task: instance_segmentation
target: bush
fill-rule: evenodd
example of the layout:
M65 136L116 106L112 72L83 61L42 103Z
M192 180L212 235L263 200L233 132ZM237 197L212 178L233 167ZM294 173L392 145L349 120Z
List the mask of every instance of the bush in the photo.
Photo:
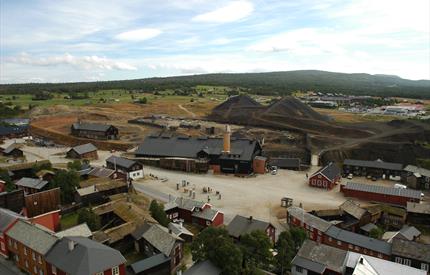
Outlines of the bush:
M150 205L150 210L149 208L152 217L156 220L163 226L167 227L170 222L170 220L168 219L166 214L164 210L164 206L162 204L158 204L156 200L152 200L151 204Z
M93 212L91 208L82 208L78 210L78 224L87 223L88 227L93 231L99 230L101 227L101 221L99 216Z

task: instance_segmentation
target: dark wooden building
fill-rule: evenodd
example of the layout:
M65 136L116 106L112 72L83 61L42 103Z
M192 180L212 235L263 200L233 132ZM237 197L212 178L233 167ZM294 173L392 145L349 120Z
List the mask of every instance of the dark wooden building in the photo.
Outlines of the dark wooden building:
M12 125L8 126L0 125L0 139L15 138L24 137L28 135L29 127L28 125L19 126L17 125Z
M43 191L48 189L49 188L48 183L49 182L42 179L36 178L30 178L24 177L14 183L16 185L18 189L23 189L26 194L31 194Z
M278 168L283 169L296 170L300 170L301 168L301 162L299 158L293 158L275 157L270 157L268 163L269 166L275 166Z
M333 163L329 163L328 165L322 168L309 177L309 185L313 187L323 188L329 190L331 190L341 178L340 171L339 167L335 164Z
M403 164L397 163L385 162L379 159L374 161L360 160L349 159L345 159L343 165L343 169L344 175L352 174L358 176L369 176L379 178L383 178L384 174L387 179L391 176L401 176L403 169Z
M143 178L144 175L143 170L143 165L136 161L121 157L113 156L113 155L106 159L106 167L113 170L118 171L126 176L127 179L131 179L135 180L136 179Z
M395 237L392 241L392 251L391 260L397 263L413 267L419 269L426 270L428 273L430 270L430 244L424 244Z
M425 226L430 229L430 204L428 203L420 203L408 202L407 205L407 219L408 223Z
M12 144L7 147L8 148L2 149L0 147L0 151L3 156L13 157L16 158L23 157L24 155L23 151L19 148L17 144Z
M404 172L402 175L402 182L408 186L408 187L416 189L430 189L430 170L419 167L413 165L409 165L404 168Z
M227 227L227 231L228 231L230 236L239 241L240 241L241 236L245 235L257 230L264 232L270 239L275 244L275 239L276 231L275 227L269 222L262 221L254 218L252 216L248 217L244 217L239 215L236 215Z
M152 135L145 138L144 142L140 145L135 153L136 157L143 158L180 158L206 160L209 164L210 168L216 172L240 174L249 174L253 172L253 162L255 157L261 155L262 149L260 144L257 140L243 139L236 139L229 136L222 138L200 137L195 137L183 136L179 137L159 136Z
M97 149L93 144L89 143L81 145L79 145L72 148L66 153L67 158L78 159L98 159Z
M397 205L406 207L407 202L415 202L417 203L421 201L422 197L421 198L422 193L419 191L410 189L406 189L365 184L349 182L345 185L341 185L341 192L343 192L346 197L354 197L360 199L369 201L385 203L393 205Z
M92 139L109 140L118 139L119 133L118 128L112 125L101 124L91 123L83 123L80 122L72 124L71 129L71 134L75 136L80 137Z

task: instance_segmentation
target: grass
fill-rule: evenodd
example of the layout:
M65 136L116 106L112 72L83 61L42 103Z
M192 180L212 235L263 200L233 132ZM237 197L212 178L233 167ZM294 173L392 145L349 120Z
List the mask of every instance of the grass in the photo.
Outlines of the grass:
M137 252L133 250L131 250L123 254L127 261L127 265L130 265L141 260L145 258L145 255L143 253Z
M78 214L76 213L70 213L62 216L60 222L62 231L63 230L64 230L72 227L77 225L78 223Z

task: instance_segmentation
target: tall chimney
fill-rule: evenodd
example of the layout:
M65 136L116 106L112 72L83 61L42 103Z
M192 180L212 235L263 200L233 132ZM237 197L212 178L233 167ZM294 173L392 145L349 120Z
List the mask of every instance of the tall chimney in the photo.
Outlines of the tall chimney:
M224 136L223 141L223 152L226 153L230 153L231 149L230 144L231 134L231 130L229 125L226 125L225 128Z
M68 240L68 249L69 251L73 251L75 245L73 241L72 240Z

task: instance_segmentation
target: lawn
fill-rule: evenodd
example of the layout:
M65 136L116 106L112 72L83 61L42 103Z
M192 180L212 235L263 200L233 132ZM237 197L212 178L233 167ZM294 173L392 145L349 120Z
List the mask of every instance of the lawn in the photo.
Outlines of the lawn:
M64 230L72 227L77 225L78 223L78 214L76 213L70 213L68 214L62 215L60 222L61 226L61 229Z

